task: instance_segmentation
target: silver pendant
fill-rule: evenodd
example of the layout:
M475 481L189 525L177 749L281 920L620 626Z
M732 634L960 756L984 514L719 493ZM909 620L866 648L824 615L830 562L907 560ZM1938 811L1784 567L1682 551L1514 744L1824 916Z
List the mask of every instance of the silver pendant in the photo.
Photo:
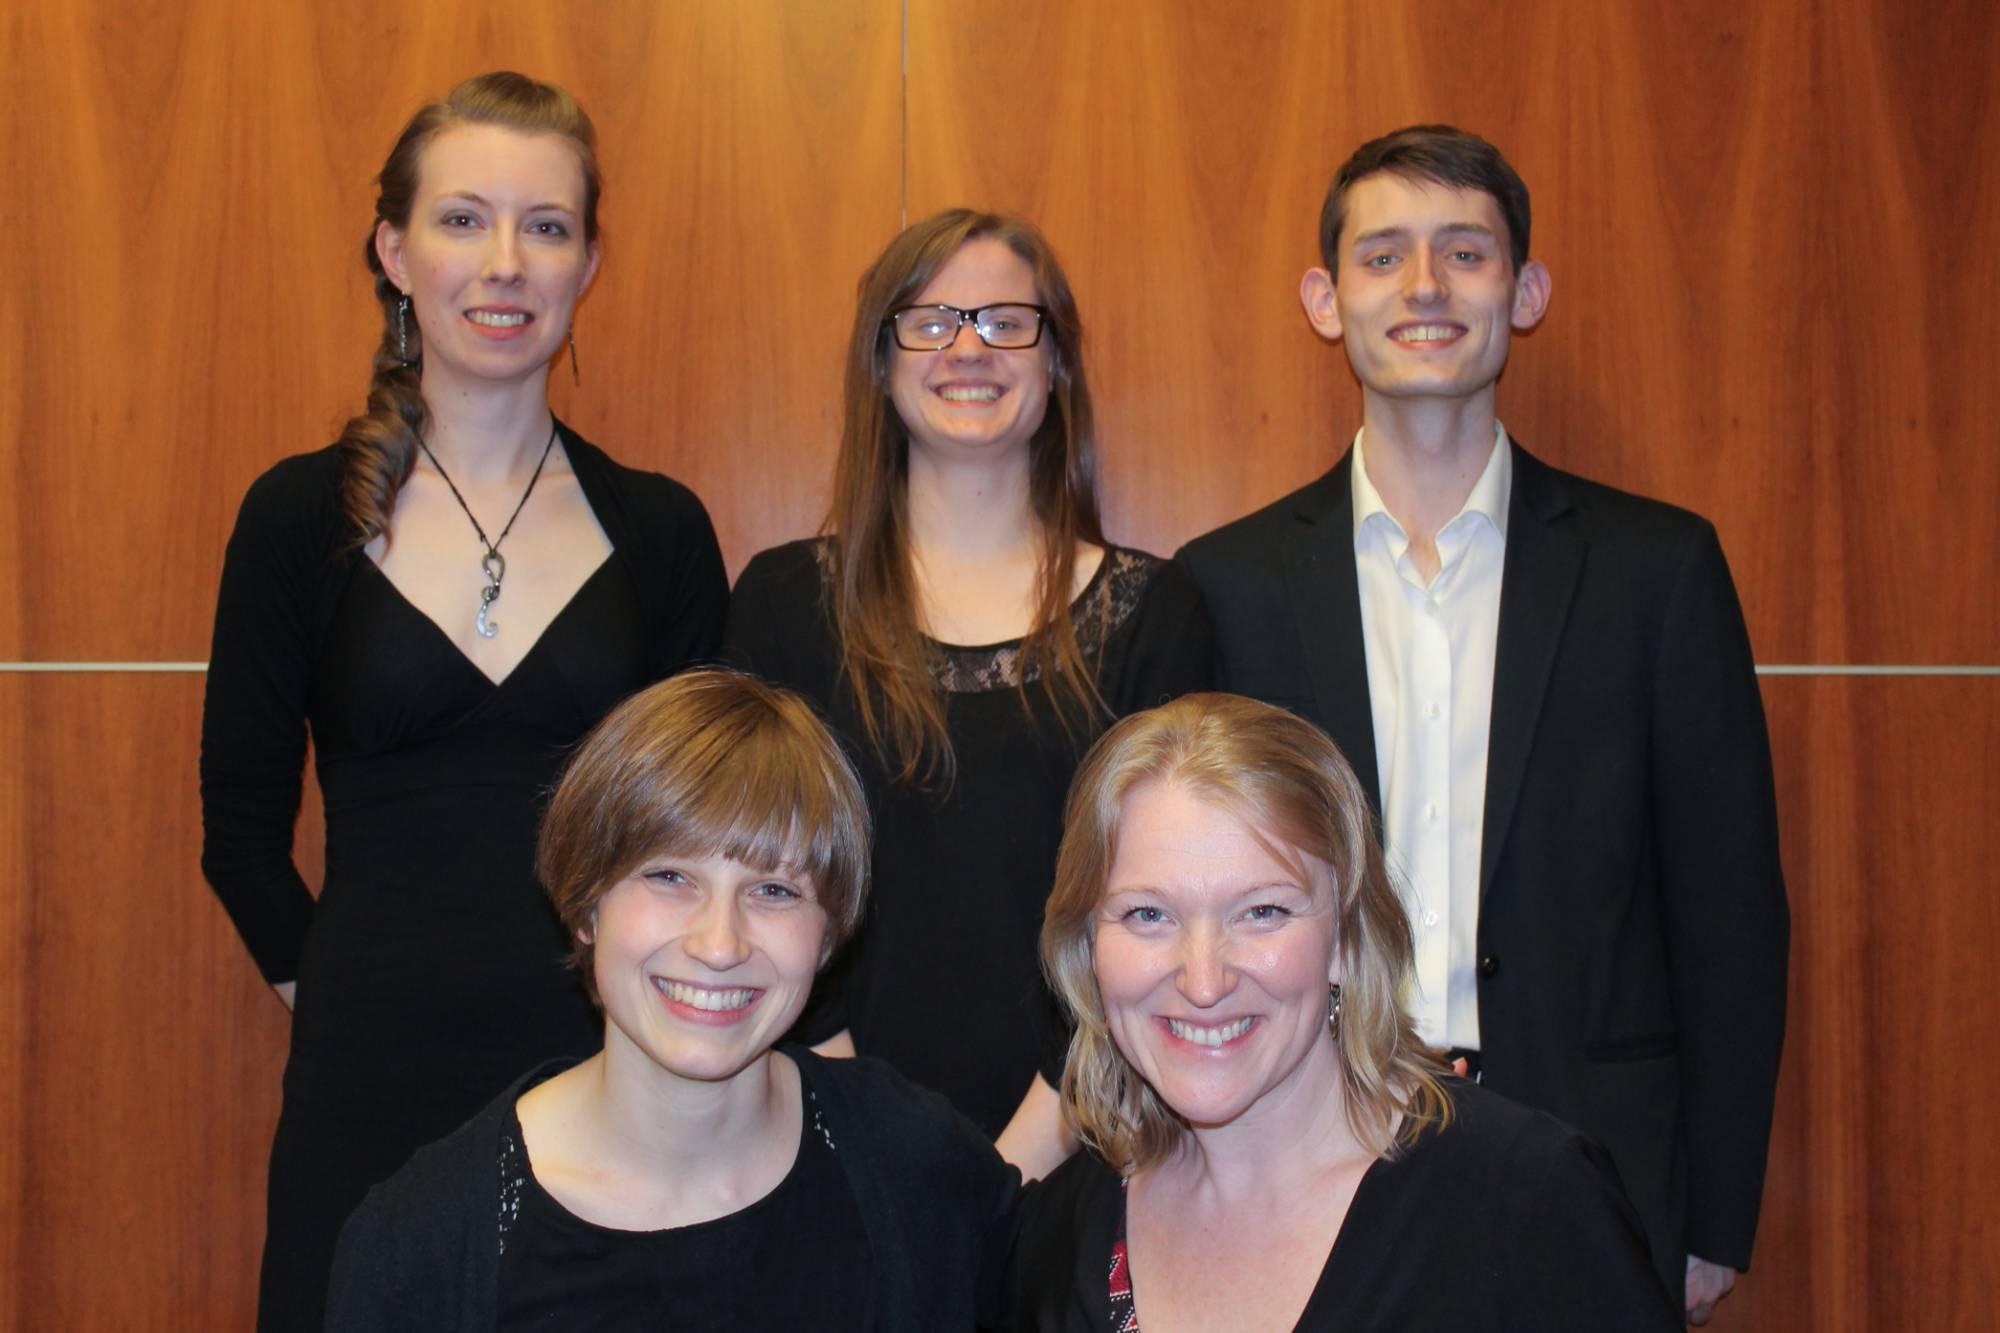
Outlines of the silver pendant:
M505 560L497 550L489 550L481 559L482 570L489 583L481 590L481 603L476 616L475 631L482 638L494 638L500 627L496 621L489 621L489 613L493 602L499 597L505 570Z

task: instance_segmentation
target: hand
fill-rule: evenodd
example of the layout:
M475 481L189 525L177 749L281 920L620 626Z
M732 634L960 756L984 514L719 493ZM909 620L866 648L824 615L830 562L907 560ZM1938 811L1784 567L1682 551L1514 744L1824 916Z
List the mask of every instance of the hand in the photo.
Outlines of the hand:
M1462 1056L1450 1061L1449 1072L1462 1079L1469 1079L1469 1064L1466 1057Z
M289 1012L295 1009L296 985L296 980L283 983L275 983L272 988Z
M1080 1147L1063 1116L1060 1094L1037 1072L1017 1110L996 1141L995 1146L1003 1158L1022 1172L1024 1180L1031 1181L1051 1173Z
M1732 1268L1711 1262L1691 1254L1686 1257L1685 1312L1688 1323L1697 1327L1705 1325L1712 1316L1717 1305L1729 1295L1739 1274Z

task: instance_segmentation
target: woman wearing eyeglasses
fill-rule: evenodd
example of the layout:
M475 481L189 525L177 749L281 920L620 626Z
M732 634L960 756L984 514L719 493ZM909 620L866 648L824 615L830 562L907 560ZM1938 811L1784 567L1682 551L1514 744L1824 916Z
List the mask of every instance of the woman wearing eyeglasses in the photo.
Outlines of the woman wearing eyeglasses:
M1062 797L1085 748L1108 721L1209 683L1212 632L1197 589L1174 565L1106 542L1097 513L1092 409L1081 358L1082 328L1068 283L1042 235L1020 218L950 209L908 227L863 275L847 359L843 431L825 535L764 551L741 574L726 638L738 662L817 701L860 758L877 825L870 920L807 1019L804 1034L832 1052L878 1055L947 1097L1032 1176L1066 1153L1050 1074L1059 1070L1064 1039L1036 962L1037 939L1060 834Z

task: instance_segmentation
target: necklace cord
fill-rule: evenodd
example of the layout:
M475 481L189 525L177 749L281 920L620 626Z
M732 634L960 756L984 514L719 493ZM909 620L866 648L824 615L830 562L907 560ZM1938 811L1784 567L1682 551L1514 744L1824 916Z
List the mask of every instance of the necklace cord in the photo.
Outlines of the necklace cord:
M488 556L498 559L500 547L524 508L542 473L557 437L557 428L552 419L551 431L541 456L520 500L501 531L498 539L490 540L461 493L425 442L420 438L418 442L420 448L443 479L462 511L471 523ZM500 579L489 575L496 586ZM504 560L499 567L504 571Z

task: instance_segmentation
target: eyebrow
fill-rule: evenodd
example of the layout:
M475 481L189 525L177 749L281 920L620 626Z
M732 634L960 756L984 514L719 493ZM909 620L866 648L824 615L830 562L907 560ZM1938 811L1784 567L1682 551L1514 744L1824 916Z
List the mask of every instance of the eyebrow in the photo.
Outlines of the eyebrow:
M1474 221L1459 221L1445 224L1435 230L1434 235L1475 234L1497 242L1497 236L1493 229L1482 223ZM1354 238L1353 245L1358 247L1372 241L1405 239L1411 235L1410 228L1396 226L1375 229L1361 233Z
M482 207L492 207L491 201L471 191L454 191L443 194L439 197L439 204L457 201L469 202ZM536 203L528 208L526 212L556 211L574 215L576 211L570 204L552 201Z

